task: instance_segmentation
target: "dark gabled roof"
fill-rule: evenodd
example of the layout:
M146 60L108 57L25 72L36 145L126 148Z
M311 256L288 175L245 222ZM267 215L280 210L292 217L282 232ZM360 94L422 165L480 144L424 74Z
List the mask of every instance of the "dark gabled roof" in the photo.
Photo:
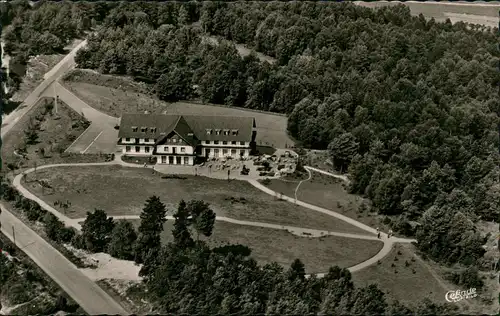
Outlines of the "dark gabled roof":
M188 143L196 144L198 140L240 141L251 142L253 127L255 127L255 119L251 117L217 116L172 115L162 114L124 114L121 119L118 138L153 138L159 141L169 134L174 131ZM141 127L148 127L148 132L141 132ZM229 135L223 135L223 130L229 130ZM138 127L137 132L132 131L132 127ZM221 130L220 134L216 136L215 130ZM150 127L155 127L156 131L152 133ZM207 134L207 130L212 130L212 134ZM237 135L233 135L233 130L237 130ZM188 136L189 133L193 133L193 136Z
M164 136L159 138L156 144L156 145L160 145L165 143L166 138L169 136L173 133L175 133L181 138L189 145L192 146L196 146L197 144L197 139L189 125L187 123L183 116L178 116L178 119L175 125L172 130L167 132Z

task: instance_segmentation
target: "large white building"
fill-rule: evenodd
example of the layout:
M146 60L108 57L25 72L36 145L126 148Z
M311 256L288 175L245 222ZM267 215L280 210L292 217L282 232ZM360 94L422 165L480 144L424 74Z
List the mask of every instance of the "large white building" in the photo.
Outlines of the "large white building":
M216 157L230 157L235 158L248 157L255 146L256 126L254 117L203 116L155 114L126 114L121 117L118 144L124 155L135 156L152 156L157 158L157 164L193 165L197 157L211 158Z

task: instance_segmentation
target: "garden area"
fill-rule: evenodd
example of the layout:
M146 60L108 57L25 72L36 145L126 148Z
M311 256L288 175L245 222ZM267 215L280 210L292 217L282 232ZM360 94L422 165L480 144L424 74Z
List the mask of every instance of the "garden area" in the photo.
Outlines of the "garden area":
M37 181L28 180L24 179L22 183L30 191L51 205L58 201L69 201L72 205L67 211L67 216L74 218L80 218L85 217L86 213L95 209L101 209L106 211L108 215L139 215L144 205L144 201L148 196L155 195L160 197L170 211L176 209L180 200L199 199L209 203L218 216L229 217L235 219L269 223L339 232L367 234L363 230L327 215L298 206L269 195L255 188L245 181L233 180L229 181L198 176L169 177L146 168L128 168L117 166L77 166L73 167L58 167L39 170L35 174L28 175L29 179L36 177ZM40 180L49 185L50 189L40 187Z

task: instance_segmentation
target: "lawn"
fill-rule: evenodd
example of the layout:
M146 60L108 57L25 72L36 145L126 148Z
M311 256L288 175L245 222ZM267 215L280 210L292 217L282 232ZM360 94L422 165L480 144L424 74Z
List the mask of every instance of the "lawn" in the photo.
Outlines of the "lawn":
M200 199L210 203L217 215L242 220L255 221L323 230L367 234L363 230L324 214L301 207L285 201L279 200L255 188L245 181L215 179L199 176L186 176L182 179L162 179L163 174L154 173L148 168L127 168L119 166L85 166L80 167L59 167L39 170L34 174L29 175L29 182L23 184L32 192L52 205L57 200L69 200L72 205L67 215L73 218L84 218L87 211L92 211L97 208L105 210L110 215L139 215L147 198L157 194L170 210L175 210L180 200ZM43 190L35 179L47 181L53 188Z
M81 161L102 161L105 159L96 155L85 155L65 154L64 150L84 131L88 124L81 116L64 103L59 100L56 114L55 109L49 110L50 105L54 105L53 98L44 97L39 100L37 104L12 127L8 134L6 134L2 140L2 159L3 167L18 165L22 167L31 167L38 165L66 162ZM29 125L37 120L36 117L40 122L40 126L37 133L38 137L34 144L26 144L25 130L27 130ZM25 151L24 158L18 153L22 153L25 145Z
M353 280L356 286L365 286L374 283L391 297L407 304L411 304L421 300L427 297L433 301L439 303L445 303L445 295L447 291L460 288L447 282L437 275L430 266L428 267L419 259L415 258L413 246L406 244L396 244L391 252L382 260L380 264L373 265L352 274ZM464 303L458 303L463 307Z
M344 187L344 182L340 179L325 175L317 172L311 171L312 175L311 179L307 181L303 181L297 191L297 199L304 202L331 210L357 220L371 227L379 227L386 232L389 228L382 223L380 216L368 210L360 212L360 206L363 202L363 199L357 195L349 194ZM368 208L369 203L365 202Z
M167 103L159 100L152 96L148 87L129 78L98 74L94 71L86 70L76 70L64 77L63 85L83 101L92 107L114 117L119 117L124 113L142 113L146 111L153 113L162 113L166 111L170 114L226 116L248 116L255 117L257 128L257 145L284 148L294 143L287 134L287 117L269 112L252 111L245 109L203 104L181 102L173 103Z
M223 246L229 244L242 244L252 249L252 255L261 265L275 261L288 268L295 259L299 258L305 265L307 273L319 273L326 272L330 266L337 265L341 267L348 267L353 266L372 257L382 248L383 244L379 241L355 239L330 236L318 238L299 237L284 230L246 226L217 221L212 236L204 239L213 247ZM166 243L174 241L172 236L173 220L165 222L162 242ZM131 220L137 228L141 220Z

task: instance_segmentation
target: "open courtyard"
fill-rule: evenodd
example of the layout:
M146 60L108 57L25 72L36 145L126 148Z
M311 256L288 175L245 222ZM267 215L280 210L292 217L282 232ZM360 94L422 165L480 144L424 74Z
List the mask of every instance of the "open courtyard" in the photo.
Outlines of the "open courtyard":
M328 215L305 208L269 195L252 186L247 181L214 179L201 176L186 175L169 178L148 168L127 168L119 166L74 166L70 167L58 167L39 170L35 173L31 173L23 181L23 186L52 206L57 201L71 201L71 206L66 215L71 218L84 218L87 212L96 209L102 209L110 215L139 215L147 198L156 194L172 213L177 207L180 200L200 199L209 203L217 215L236 219L340 232L367 234L365 231ZM52 188L44 188L39 184L42 180Z

